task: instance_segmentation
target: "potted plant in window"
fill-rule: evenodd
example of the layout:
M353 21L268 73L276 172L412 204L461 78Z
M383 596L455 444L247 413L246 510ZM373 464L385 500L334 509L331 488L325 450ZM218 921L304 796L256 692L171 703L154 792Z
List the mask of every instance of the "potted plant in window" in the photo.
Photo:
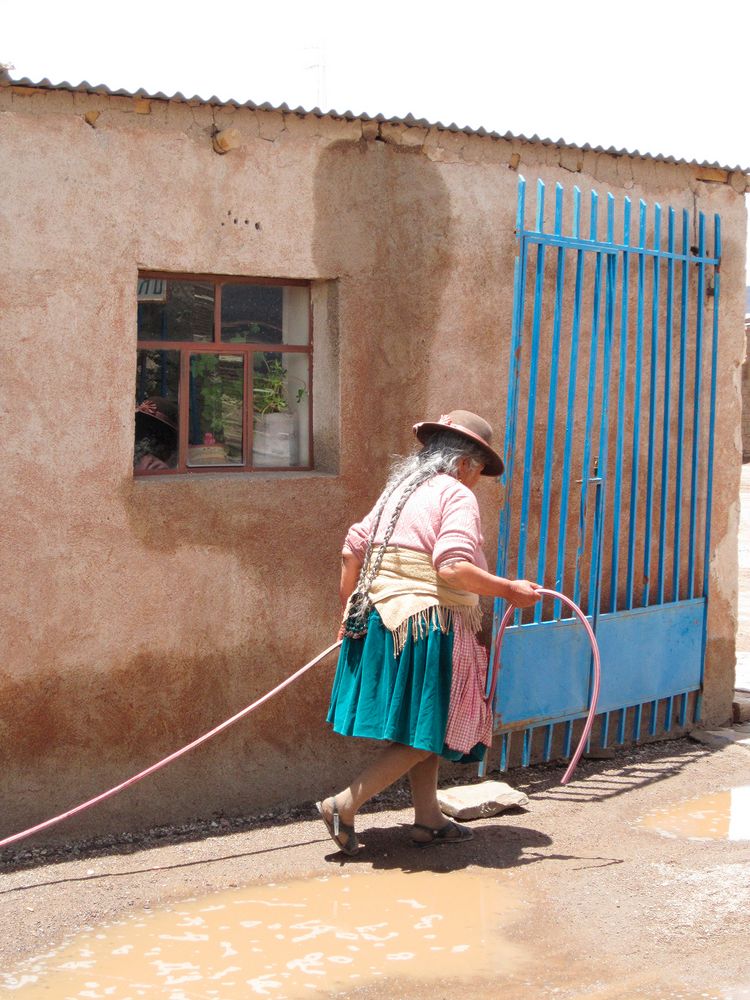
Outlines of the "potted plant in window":
M262 369L253 371L253 398L254 418L253 441L253 465L261 467L290 467L298 464L299 454L296 413L290 410L288 400L289 382L288 373L281 361L264 359ZM306 388L301 383L296 392L296 404L306 396Z
M194 412L191 399L191 423L195 417L197 425L191 432L197 437L188 447L189 464L202 466L233 464L237 462L236 453L241 457L241 384L236 384L236 379L222 377L221 359L213 355L203 355L192 358L191 373L198 390L196 401L198 412Z

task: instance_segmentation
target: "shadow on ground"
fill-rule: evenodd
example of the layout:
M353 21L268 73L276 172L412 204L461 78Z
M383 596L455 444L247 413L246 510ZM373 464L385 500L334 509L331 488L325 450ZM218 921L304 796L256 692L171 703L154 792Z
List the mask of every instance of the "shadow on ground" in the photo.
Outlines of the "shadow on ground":
M615 797L671 777L717 750L685 739L618 749L615 757L604 760L582 759L570 785L559 785L565 765L548 763L487 776L503 780L537 800L552 799L584 803ZM486 838L496 837L487 866L503 868L539 860L522 853L526 848L546 846L550 843L536 831L519 827L478 828L475 839L463 846L443 845L429 849L431 855L421 860L428 851L410 846L407 832L365 827L367 815L406 808L410 801L406 783L398 783L371 801L360 814L361 838L369 849L360 856L345 859L347 864L365 862L374 866L419 870L447 871L462 867L485 864L476 848ZM0 873L39 868L53 863L105 856L124 856L176 844L215 840L241 832L274 828L302 822L317 816L313 803L256 817L217 817L175 827L166 826L116 837L93 838L57 847L10 850L0 853ZM324 842L324 837L298 843L183 863L166 868L202 865ZM151 871L167 870L162 865L117 873L117 877ZM464 771L463 777L442 784L465 784L478 779ZM454 859L439 860L443 851L469 852ZM72 880L97 879L98 874ZM331 857L346 857L335 853ZM547 860L555 855L545 854Z

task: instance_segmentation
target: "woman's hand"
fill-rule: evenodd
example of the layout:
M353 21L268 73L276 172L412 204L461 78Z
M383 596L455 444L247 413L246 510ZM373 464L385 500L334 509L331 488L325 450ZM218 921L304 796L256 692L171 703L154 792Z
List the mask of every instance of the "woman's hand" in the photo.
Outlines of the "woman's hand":
M538 593L542 585L534 582L523 579L507 581L508 594L504 596L507 602L519 608L524 608L532 606L540 600L542 595Z

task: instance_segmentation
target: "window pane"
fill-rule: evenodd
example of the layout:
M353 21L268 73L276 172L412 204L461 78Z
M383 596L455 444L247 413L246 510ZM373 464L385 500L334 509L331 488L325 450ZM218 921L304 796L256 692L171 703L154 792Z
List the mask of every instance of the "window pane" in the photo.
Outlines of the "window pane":
M157 471L176 467L178 458L178 409L179 355L178 351L154 351L138 350L137 355L135 406L135 434L134 469L138 471Z
M253 354L253 448L252 465L259 467L306 467L309 463L309 355L271 352Z
M238 465L243 463L243 422L244 368L243 357L236 355L192 354L190 358L190 381L188 466Z
M307 344L309 339L309 289L305 286L275 286L236 284L224 284L221 290L221 339L226 343Z
M143 340L193 341L212 342L214 325L214 288L213 283L187 280L153 279L138 278L138 339Z

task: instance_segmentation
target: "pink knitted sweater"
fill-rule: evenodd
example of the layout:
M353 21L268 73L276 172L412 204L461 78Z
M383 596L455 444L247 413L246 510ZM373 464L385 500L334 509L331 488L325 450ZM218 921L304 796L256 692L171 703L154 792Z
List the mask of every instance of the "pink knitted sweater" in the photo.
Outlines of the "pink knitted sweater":
M436 570L452 562L468 561L486 570L487 564L482 550L483 542L478 504L472 491L452 477L445 474L440 474L416 489L405 505L397 522L389 544L431 554L433 565ZM363 562L367 541L373 520L373 510L365 518L350 528L344 544L344 552L350 552ZM398 501L398 491L388 501L381 517L375 540L376 545L382 542L389 520Z

